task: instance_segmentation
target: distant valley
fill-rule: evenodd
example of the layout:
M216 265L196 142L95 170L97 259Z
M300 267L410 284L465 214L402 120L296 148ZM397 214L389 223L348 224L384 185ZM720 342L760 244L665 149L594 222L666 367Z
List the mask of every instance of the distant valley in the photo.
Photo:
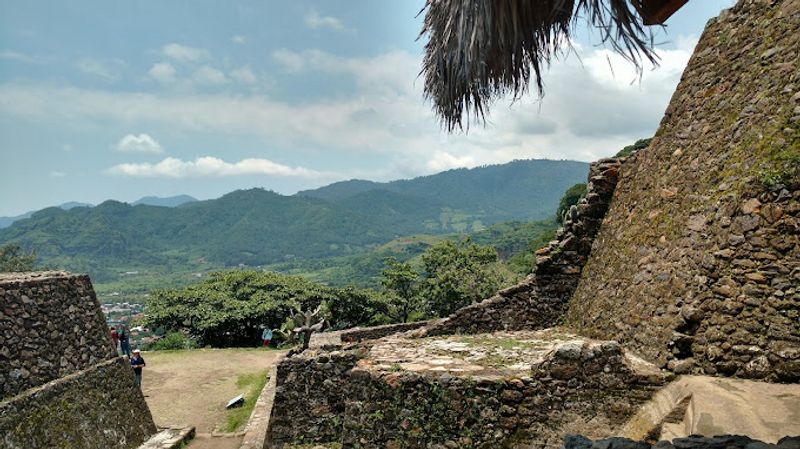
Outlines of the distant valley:
M477 233L498 222L542 220L553 216L559 200L567 188L586 179L589 164L571 161L521 160L501 165L452 170L434 175L385 183L355 180L342 182L288 196L261 189L238 190L213 200L199 201L187 196L168 198L144 198L132 204L110 200L93 207L49 208L36 212L0 231L0 244L12 242L36 252L42 266L89 273L99 285L122 282L129 285L132 277L169 277L178 274L187 282L193 274L226 267L265 266L288 270L322 264L334 257L338 264L354 264L352 257L367 253L403 236L467 234Z

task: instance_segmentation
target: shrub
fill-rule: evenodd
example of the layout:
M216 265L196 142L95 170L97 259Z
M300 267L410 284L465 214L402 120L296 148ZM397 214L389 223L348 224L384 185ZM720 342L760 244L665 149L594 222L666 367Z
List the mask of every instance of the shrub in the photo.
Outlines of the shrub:
M190 349L194 347L195 345L193 340L189 339L181 332L171 332L166 335L152 344L149 348L151 350L169 350Z

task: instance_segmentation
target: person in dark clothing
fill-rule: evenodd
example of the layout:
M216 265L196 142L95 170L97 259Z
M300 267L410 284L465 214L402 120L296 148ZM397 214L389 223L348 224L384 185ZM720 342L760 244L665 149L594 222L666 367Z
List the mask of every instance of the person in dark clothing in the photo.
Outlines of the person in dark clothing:
M123 355L127 355L130 359L131 353L129 339L129 334L128 330L126 326L122 324L120 324L117 332L120 344L120 348Z
M137 348L133 352L133 356L130 360L131 365L134 371L135 377L135 383L137 387L141 388L142 368L146 366L145 360L141 357L140 352Z

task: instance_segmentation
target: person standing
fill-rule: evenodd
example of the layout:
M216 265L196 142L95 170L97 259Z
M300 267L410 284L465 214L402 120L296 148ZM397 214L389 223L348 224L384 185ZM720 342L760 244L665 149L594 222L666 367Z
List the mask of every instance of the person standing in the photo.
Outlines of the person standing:
M119 324L118 335L120 346L121 351L123 355L127 355L130 359L131 353L129 339L129 334L128 330L124 324Z
M145 360L141 357L139 348L133 351L133 357L130 358L130 363L134 371L135 379L135 385L141 389L142 368L146 366Z
M271 340L273 336L272 330L266 327L262 333L262 346L267 348L270 344Z
M112 343L114 347L115 352L119 351L118 350L119 340L119 336L114 326L112 326L111 329L111 337Z

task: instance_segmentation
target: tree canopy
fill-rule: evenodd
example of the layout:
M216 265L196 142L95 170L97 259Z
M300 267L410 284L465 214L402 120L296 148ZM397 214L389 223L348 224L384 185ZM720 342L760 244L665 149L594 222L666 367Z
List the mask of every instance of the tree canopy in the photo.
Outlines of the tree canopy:
M0 246L0 272L18 272L33 271L35 266L36 256L35 252L26 253L19 245L11 243L6 245Z

